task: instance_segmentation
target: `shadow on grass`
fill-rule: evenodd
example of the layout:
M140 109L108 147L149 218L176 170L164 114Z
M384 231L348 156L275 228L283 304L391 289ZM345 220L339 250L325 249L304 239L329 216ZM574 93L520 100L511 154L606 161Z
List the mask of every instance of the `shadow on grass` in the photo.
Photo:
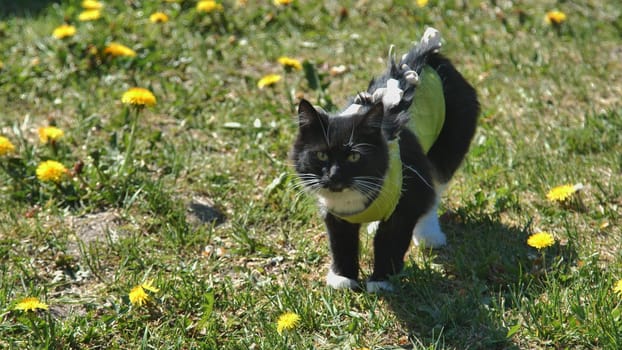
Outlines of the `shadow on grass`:
M225 222L225 217L223 213L217 209L215 207L213 203L208 203L196 199L192 199L194 200L188 206L189 215L187 215L187 220L191 222L197 222L203 224L212 224L217 226Z
M0 19L4 19L10 17L30 17L36 15L45 9L49 6L55 3L60 3L60 0L21 0L17 1L9 0L2 0L0 3Z
M448 246L438 251L423 252L424 263L418 265L410 262L400 276L399 293L387 294L384 298L403 325L408 329L411 340L419 346L426 348L432 347L464 349L519 349L513 342L510 332L512 324L505 324L503 313L513 307L511 294L522 289L537 277L542 270L542 259L536 250L527 246L528 228L509 227L491 219L456 222L443 225L448 235ZM554 261L563 256L560 247L551 247L547 252L546 261ZM563 250L565 262L574 259L572 251ZM522 297L533 298L529 294Z

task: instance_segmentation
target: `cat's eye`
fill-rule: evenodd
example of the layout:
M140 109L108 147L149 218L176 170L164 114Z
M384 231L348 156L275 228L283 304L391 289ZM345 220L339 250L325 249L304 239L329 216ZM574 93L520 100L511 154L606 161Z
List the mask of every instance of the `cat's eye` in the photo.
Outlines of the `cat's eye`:
M353 152L348 155L347 160L350 162L357 162L360 158L360 153L354 152Z
M326 161L328 160L328 156L325 152L319 151L315 153L318 160L322 161Z

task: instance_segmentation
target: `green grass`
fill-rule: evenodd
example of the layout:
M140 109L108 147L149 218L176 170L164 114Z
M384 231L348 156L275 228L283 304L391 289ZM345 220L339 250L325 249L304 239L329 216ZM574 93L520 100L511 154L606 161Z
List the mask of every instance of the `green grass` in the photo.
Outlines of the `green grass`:
M0 158L0 282L0 348L357 349L361 348L470 349L618 349L622 347L622 300L612 289L622 276L621 233L622 174L622 94L621 11L617 1L432 2L420 9L411 1L297 2L281 9L269 1L249 1L244 7L225 0L223 13L198 14L194 2L132 1L108 0L101 20L77 23L80 1L24 1L22 5L0 3L0 133L16 146L15 153ZM406 270L396 278L397 292L383 295L329 290L323 282L329 260L327 242L313 200L297 193L286 156L296 130L295 105L300 96L325 106L340 106L384 69L387 50L392 43L403 53L427 26L435 26L444 35L444 51L478 90L483 110L470 153L446 195L441 214L449 245L437 251L409 250ZM150 89L159 101L140 113L130 153L132 111L120 103L123 92L134 85ZM68 169L83 163L82 172L58 185L40 182L34 173L38 164L46 158L62 162ZM131 305L128 294L134 286L150 279L158 289L146 306ZM545 199L550 188L565 183L582 183L585 187L564 204ZM100 52L110 40L125 44L138 52L135 58L104 58ZM527 236L539 230L553 233L557 244L540 252L526 245ZM66 135L54 146L40 144L36 129L55 123ZM279 334L275 325L279 315L292 310L302 318L296 329ZM49 311L23 312L13 309L26 296L36 296L49 305ZM307 62L305 71L284 71L275 60L284 54ZM77 36L59 41L50 35L67 18L77 26ZM371 237L362 234L362 274L367 277L371 268ZM556 8L569 16L559 27L544 24L543 15ZM283 74L283 79L271 88L257 89L257 80L269 73ZM172 18L166 24L150 24L148 16L162 10ZM346 65L346 73L330 76L331 67Z

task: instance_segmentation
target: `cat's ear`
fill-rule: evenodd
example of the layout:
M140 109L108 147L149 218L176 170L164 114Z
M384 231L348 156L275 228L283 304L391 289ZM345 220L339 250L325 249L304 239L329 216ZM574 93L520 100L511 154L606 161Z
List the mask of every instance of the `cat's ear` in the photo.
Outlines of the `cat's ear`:
M312 128L315 126L319 126L323 128L324 120L325 118L322 112L317 110L311 103L304 99L301 99L298 108L298 121L299 129Z
M311 124L316 117L317 119L317 112L313 106L305 99L301 99L301 100L298 106L298 121L299 127L303 127Z

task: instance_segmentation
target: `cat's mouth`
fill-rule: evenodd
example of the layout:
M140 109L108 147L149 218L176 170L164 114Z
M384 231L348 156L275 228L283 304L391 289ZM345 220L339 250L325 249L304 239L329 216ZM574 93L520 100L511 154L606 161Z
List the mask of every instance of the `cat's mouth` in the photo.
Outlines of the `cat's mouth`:
M346 185L341 183L331 183L324 186L329 191L338 193L339 192L343 192L346 188L350 187Z

